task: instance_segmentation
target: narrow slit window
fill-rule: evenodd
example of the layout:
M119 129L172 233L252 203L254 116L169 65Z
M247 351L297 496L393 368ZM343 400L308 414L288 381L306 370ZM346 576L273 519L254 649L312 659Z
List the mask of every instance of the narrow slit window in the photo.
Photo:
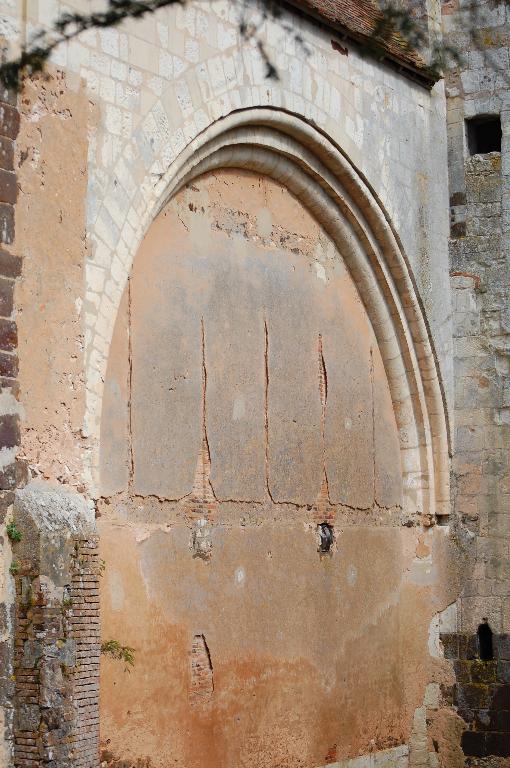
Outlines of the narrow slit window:
M494 658L493 653L493 633L488 623L488 619L484 618L482 623L479 626L477 630L479 649L480 660L491 660Z
M500 115L486 115L473 118L466 121L468 147L470 155L480 154L484 154L492 152L501 152L501 143L502 133Z

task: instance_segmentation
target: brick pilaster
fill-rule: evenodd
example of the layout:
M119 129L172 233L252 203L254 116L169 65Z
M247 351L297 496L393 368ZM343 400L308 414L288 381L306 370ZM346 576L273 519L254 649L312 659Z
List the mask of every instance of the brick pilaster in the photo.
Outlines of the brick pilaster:
M48 484L32 482L16 494L14 509L16 523L23 535L21 541L13 546L19 567L15 577L16 589L15 662L14 768L96 768L99 764L99 669L100 645L98 540L91 513L83 497Z

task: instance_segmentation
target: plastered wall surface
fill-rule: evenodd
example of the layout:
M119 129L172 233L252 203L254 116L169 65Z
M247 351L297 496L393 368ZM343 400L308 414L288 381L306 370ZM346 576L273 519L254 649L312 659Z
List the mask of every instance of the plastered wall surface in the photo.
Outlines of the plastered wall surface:
M421 387L429 394L437 384L436 353L447 403L452 393L449 288L445 279L447 218L444 98L440 84L430 92L347 43L344 54L332 47L332 33L288 11L261 24L260 35L280 77L268 81L256 43L239 40L239 5L215 1L169 9L113 30L88 33L54 53L47 80L35 77L20 94L21 127L16 156L19 189L15 248L24 259L15 299L18 330L20 445L11 451L32 476L96 505L105 569L101 580L102 636L135 647L135 667L128 676L119 662L103 658L101 701L102 760L110 765L193 766L269 766L378 765L460 765L459 725L446 693L453 677L441 654L438 632L457 629L451 606L458 592L457 551L427 505L435 458L443 476L448 474L447 450L431 451L439 422L419 418ZM255 156L266 162L260 133L227 121L257 106L280 118L272 140L281 159L299 147L303 164L313 149L301 126L337 150L372 197L377 210L355 208L345 254L317 222L325 201L315 197L317 220L289 191L300 165L282 171L280 181L235 167L193 178L165 205L186 154L198 157L201 139L229 124L231 144L247 146L242 168ZM85 626L63 594L55 604L93 659L89 670L69 663L69 685L91 700L90 724L97 728L97 567L74 574ZM387 227L403 260L390 266L402 281L386 279L393 251L382 249L381 265L363 267L378 283L363 297L347 263L347 250L369 251ZM2 33L15 46L60 8L38 0L25 7L5 3ZM432 345L405 346L424 318L401 322L405 310L421 302ZM383 322L370 323L367 306L378 302L405 333L396 340ZM12 552L6 548L5 583L10 603L30 569L22 562L19 577L7 573ZM333 554L318 554L317 523L334 525ZM28 732L18 729L17 761L38 753ZM417 357L424 375L406 396L407 377ZM8 709L5 753L10 760L14 722ZM355 227L365 218L371 221L373 240ZM44 722L36 737L51 754ZM337 172L329 155L318 176ZM305 39L306 52L288 31L288 24ZM448 513L449 500L443 493L439 515ZM87 732L87 712L78 727Z
M152 225L137 256L116 324L105 388L101 442L102 467L101 548L106 565L102 588L103 633L137 648L135 668L127 676L117 661L104 663L101 692L102 744L107 761L148 759L151 765L203 766L242 766L314 766L408 743L427 682L437 686L435 708L439 707L439 683L449 678L446 666L430 656L430 626L434 615L446 607L454 590L443 589L448 570L446 529L424 530L402 527L400 455L393 408L375 337L354 285L333 243L298 201L281 185L255 174L230 170L199 177L179 193ZM319 554L316 525L326 519L334 526L336 540L332 554Z
M20 391L25 425L19 457L28 459L34 475L79 487L83 485L82 479L84 443L82 436L85 403L83 390L84 378L84 338L82 311L87 247L85 229L87 174L87 136L91 107L85 95L68 88L64 74L58 74L46 83L43 79L25 89L21 101L24 129L18 143L20 197L17 212L17 245L24 261L22 278L17 285L16 302L19 309L18 315L20 368Z

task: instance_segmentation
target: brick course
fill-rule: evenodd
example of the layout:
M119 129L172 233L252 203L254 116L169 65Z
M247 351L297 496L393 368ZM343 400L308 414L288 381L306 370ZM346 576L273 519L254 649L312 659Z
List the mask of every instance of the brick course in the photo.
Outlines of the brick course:
M68 562L69 587L63 589L63 599L56 599L39 578L38 559L25 560L20 574L16 577L15 690L16 707L14 763L16 767L36 768L42 765L74 766L82 768L94 768L98 763L99 716L98 711L100 626L98 604L93 611L86 610L90 597L97 594L99 575L98 542L96 538L73 537L73 552ZM86 667L79 661L87 658Z

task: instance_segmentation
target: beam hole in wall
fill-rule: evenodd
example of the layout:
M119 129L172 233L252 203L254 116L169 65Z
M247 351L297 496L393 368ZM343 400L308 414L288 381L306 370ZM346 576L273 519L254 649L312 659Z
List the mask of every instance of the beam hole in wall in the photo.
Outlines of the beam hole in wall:
M467 139L469 152L470 155L480 154L484 154L492 152L501 152L501 140L502 136L500 115L485 115L476 117L466 120Z
M477 631L479 648L480 660L491 660L494 658L493 653L493 634L488 622L488 618L484 618L479 626Z
M334 540L332 527L328 523L324 522L319 524L317 528L317 532L319 543L319 553L330 553L332 545Z

